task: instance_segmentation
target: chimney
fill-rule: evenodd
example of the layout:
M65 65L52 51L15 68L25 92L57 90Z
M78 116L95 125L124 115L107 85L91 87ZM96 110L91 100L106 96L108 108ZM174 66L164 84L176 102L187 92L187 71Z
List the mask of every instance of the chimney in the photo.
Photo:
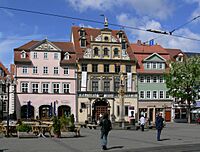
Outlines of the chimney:
M141 45L141 40L137 40L137 44L140 45Z

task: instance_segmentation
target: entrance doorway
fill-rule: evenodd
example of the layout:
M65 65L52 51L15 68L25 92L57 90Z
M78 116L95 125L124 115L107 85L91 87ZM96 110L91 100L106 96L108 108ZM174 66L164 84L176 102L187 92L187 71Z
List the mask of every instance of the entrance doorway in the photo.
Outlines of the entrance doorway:
M51 109L50 111L51 107L50 105L43 105L39 107L39 115L40 119L45 120L49 120L50 119L52 114L51 113Z
M21 108L21 119L34 119L34 107L32 105L26 106L28 105L23 105Z
M59 106L58 109L58 116L61 117L64 115L68 117L70 116L71 112L71 107L70 107L66 105L61 105L63 106Z
M170 122L171 120L171 111L165 111L165 120L166 122Z
M103 99L105 98L101 99L96 99L93 104L93 108L94 108L92 112L92 120L93 122L97 122L100 118L100 114L102 115L107 112L109 115L110 113L109 107L110 107L108 100L107 102L107 99Z

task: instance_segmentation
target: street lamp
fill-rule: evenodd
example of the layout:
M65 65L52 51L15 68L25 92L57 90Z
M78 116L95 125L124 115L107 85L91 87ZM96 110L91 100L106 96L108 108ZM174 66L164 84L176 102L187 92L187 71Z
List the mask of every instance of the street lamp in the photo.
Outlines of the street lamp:
M9 102L10 96L9 98L10 93L10 89L9 88L12 82L11 77L12 76L8 75L7 74L6 79L7 93L7 100L8 98L7 103L7 137L9 137Z
M120 105L120 117L119 121L121 122L121 126L123 130L124 128L124 96L125 92L124 87L124 78L123 73L120 73L120 86L119 91Z

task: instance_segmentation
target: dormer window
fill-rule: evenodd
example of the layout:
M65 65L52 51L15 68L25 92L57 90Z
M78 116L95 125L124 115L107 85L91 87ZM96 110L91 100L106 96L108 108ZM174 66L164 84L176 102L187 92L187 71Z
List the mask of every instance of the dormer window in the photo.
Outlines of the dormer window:
M183 62L183 54L182 53L178 54L178 55L176 59L176 61Z
M115 48L114 51L114 56L118 56L119 55L119 51L118 48Z
M69 60L69 53L67 51L64 55L64 60Z
M108 48L104 48L104 56L108 56L109 54L109 52Z
M124 40L122 40L122 49L124 50L128 47L126 45L126 41Z
M86 39L84 37L80 39L80 43L81 47L86 47Z
M99 54L99 50L96 46L94 49L94 56L98 56Z
M23 51L21 53L21 58L26 58L26 53L27 52Z
M80 37L86 36L85 35L85 31L82 26L81 29L80 28L79 33Z

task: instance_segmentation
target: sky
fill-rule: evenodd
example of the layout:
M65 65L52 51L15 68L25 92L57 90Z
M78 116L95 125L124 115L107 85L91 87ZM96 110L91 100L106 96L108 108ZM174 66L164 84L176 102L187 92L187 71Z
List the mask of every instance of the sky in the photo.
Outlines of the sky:
M123 25L146 30L151 29L170 32L169 31L175 30L172 35L177 35L195 39L196 40L190 40L168 35L162 35L134 29L117 27L109 25L109 28L118 30L123 29L126 33L131 43L135 43L139 40L146 42L152 39L158 44L166 48L173 48L180 49L185 52L200 52L200 17L188 24L179 28L178 27L200 15L200 0L39 0L0 0L0 7L7 7L54 14L93 20L100 22L104 21L102 14L108 18L108 23ZM96 28L103 28L103 24L81 21L83 20L75 20L44 15L22 12L0 8L0 61L8 68L11 63L14 63L14 49L32 40L42 40L46 38L50 41L59 41L66 42L70 41L71 29L72 25Z

